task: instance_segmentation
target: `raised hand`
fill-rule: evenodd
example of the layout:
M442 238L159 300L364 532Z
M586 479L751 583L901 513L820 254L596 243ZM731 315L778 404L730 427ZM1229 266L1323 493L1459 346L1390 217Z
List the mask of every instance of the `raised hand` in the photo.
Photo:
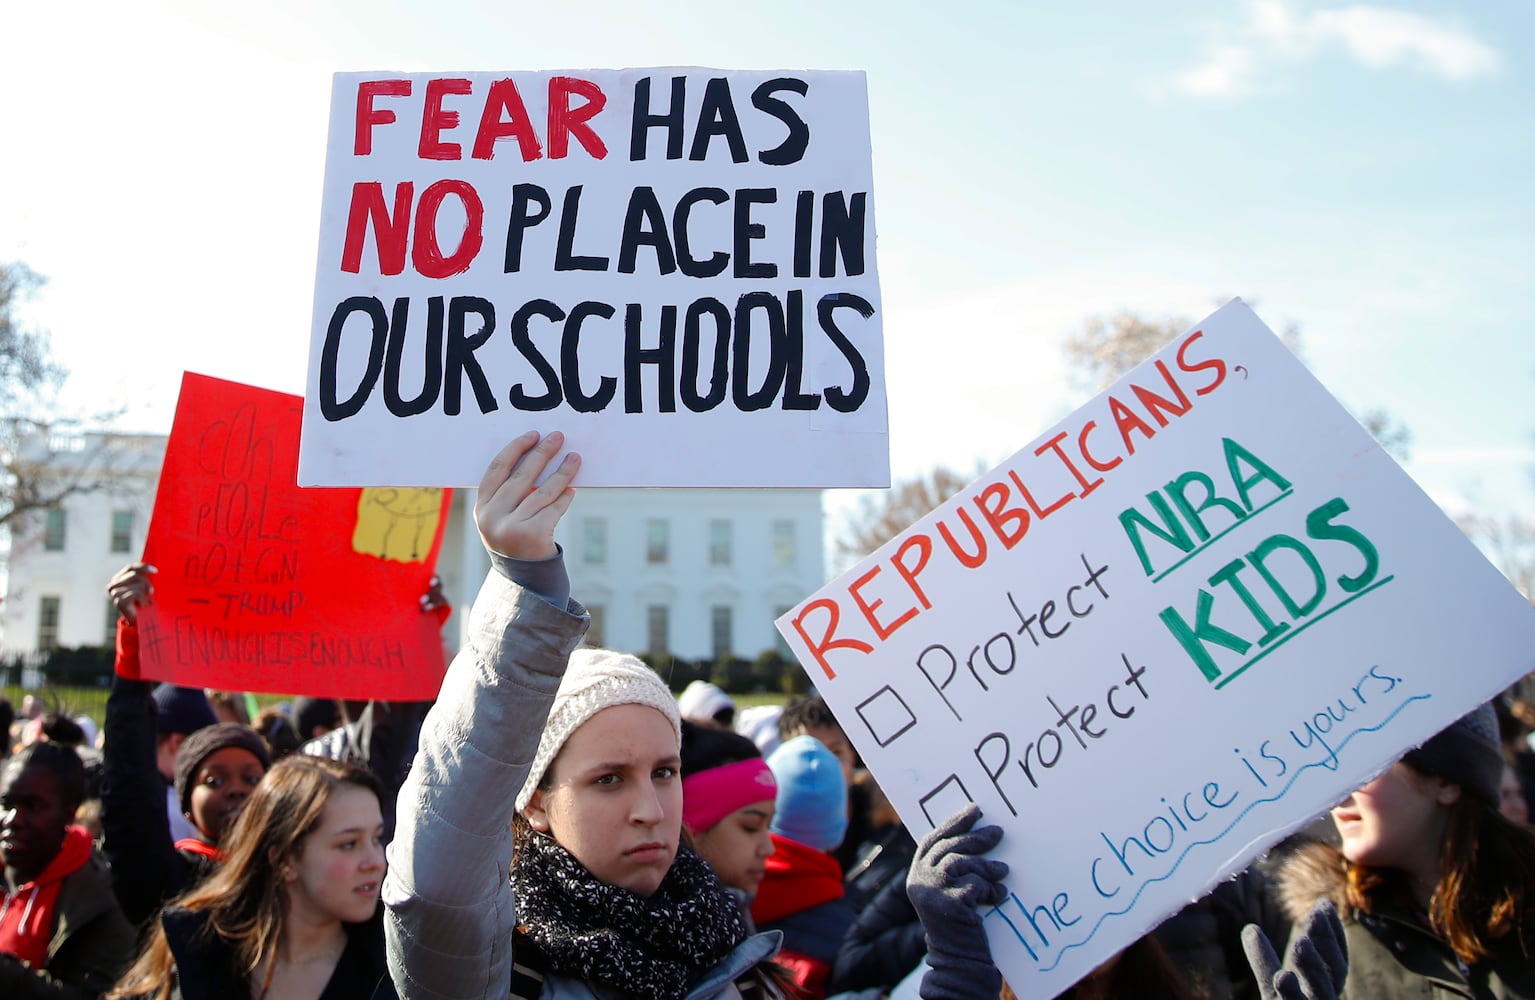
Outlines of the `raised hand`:
M1248 925L1242 930L1242 942L1263 1000L1337 1000L1346 982L1348 963L1344 931L1335 908L1330 901L1323 900L1312 909L1301 932L1290 944L1285 962L1282 966L1268 939L1256 925Z
M142 563L127 565L112 577L107 587L110 598L120 614L130 622L136 622L137 606L150 604L154 588L150 577L158 571L155 567Z
M484 544L492 551L508 557L529 560L543 559L555 554L554 529L574 499L575 490L570 486L580 466L580 456L570 452L540 486L535 483L564 443L563 434L557 431L541 437L537 431L528 431L513 440L493 458L481 482L475 508L475 520Z

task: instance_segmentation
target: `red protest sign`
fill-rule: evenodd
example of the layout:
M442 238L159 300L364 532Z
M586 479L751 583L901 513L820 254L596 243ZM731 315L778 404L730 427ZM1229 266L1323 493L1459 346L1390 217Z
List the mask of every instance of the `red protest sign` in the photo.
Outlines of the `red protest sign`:
M297 397L186 372L181 389L144 551L144 561L157 568L153 602L137 616L142 676L193 686L333 697L416 700L434 698L445 668L438 617L418 610L436 563L446 523L449 489L300 489L295 482L303 400Z

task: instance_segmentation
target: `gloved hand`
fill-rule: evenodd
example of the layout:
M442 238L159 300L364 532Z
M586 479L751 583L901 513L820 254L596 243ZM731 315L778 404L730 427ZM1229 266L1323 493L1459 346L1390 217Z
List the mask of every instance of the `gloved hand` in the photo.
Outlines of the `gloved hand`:
M1344 932L1335 907L1330 901L1322 900L1310 912L1301 934L1291 942L1282 967L1269 941L1257 925L1248 924L1242 931L1243 946L1264 1000L1337 1000L1346 982L1348 963Z
M1000 905L1008 893L1002 882L1009 870L1005 863L982 856L998 844L1003 834L999 826L976 827L981 811L972 803L928 833L920 842L907 878L908 896L921 921L927 938L929 970L923 976L919 994L926 1000L971 1000L978 997L995 997L1000 993L1002 977L991 958L979 908Z

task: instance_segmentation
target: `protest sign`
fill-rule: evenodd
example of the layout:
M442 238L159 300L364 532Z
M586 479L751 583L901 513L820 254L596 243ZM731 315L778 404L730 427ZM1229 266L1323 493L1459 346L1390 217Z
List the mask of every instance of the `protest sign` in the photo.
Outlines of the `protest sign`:
M144 550L144 561L155 567L153 601L137 615L142 676L198 687L365 699L420 700L434 698L445 668L438 615L421 613L420 599L428 589L445 529L449 491L437 489L300 489L295 483L302 400L297 397L189 373L183 379Z
M996 854L1011 865L1008 901L983 915L994 957L1020 996L1054 996L1289 831L1331 806L1391 761L1532 669L1535 612L1243 303L1233 302L779 620L778 626L913 833L920 836L969 801L1007 832Z
M304 485L475 486L495 451L523 429L564 430L586 459L578 486L816 487L888 485L888 441L866 86L860 72L741 72L695 69L426 74L341 73L334 78L299 481Z

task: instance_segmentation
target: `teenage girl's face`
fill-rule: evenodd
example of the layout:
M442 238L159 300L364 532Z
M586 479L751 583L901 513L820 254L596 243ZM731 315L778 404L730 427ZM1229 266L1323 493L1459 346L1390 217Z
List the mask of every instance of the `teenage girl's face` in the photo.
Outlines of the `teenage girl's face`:
M677 732L665 715L650 706L627 704L602 709L571 733L550 767L550 788L536 790L523 814L535 831L550 835L598 879L648 897L658 889L675 858L679 840L683 802Z
M1416 772L1400 761L1332 809L1331 814L1342 841L1342 854L1356 865L1402 871L1417 878L1421 884L1432 886L1438 879L1439 853L1446 825L1448 806L1459 800L1460 786Z
M318 827L301 841L298 855L284 866L282 874L289 891L290 915L317 922L333 920L356 923L368 921L375 912L386 867L381 811L378 797L368 788L344 783L337 786L326 802Z
M755 894L765 874L765 861L775 852L769 830L775 808L775 800L769 799L748 805L729 814L712 827L695 835L694 842L697 851L712 867L724 885L744 891L749 895Z
M232 825L265 773L265 769L259 759L249 751L238 747L226 747L211 754L200 763L193 779L193 788L189 797L189 816L198 829L213 843L219 842Z

